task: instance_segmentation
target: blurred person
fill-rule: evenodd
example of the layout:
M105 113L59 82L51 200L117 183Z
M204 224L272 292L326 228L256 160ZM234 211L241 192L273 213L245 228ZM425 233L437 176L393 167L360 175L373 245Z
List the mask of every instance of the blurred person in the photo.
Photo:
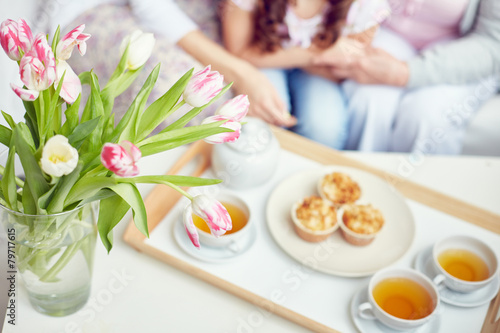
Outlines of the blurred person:
M319 55L330 61L341 58L347 58L347 50L362 50L364 46L369 45L379 24L389 14L388 3L383 0L225 0L221 19L224 44L229 51L260 68L271 80L289 109L298 122L293 129L297 133L319 142L337 149L343 149L347 134L348 122L345 98L337 82L339 77L333 75L325 66L315 66L315 58ZM272 114L262 115L268 122L273 122Z
M332 73L347 80L341 85L349 101L348 106L351 122L346 148L373 151L419 152L425 154L458 154L461 150L463 137L469 121L482 104L496 93L500 74L500 0L403 0L391 2L392 14L374 39L373 48L368 48L364 57L350 62L343 62L325 57L317 59L320 64L333 66Z
M251 105L249 115L260 116L264 114L273 114L273 124L280 126L291 126L295 124L295 118L285 117L286 109L276 90L266 77L251 64L229 53L200 30L201 26L209 34L215 32L216 17L211 0L180 0L176 2L172 0L89 0L85 1L73 0L54 0L42 2L34 23L38 30L53 34L59 24L64 29L86 23L85 33L89 33L93 36L87 41L88 47L85 57L72 57L71 64L77 74L93 68L104 82L109 78L120 58L119 47L124 37L137 29L155 33L156 43L151 59L147 63L142 75L144 79L158 62L162 62L159 79L150 99L159 97L188 70L193 67L199 67L211 64L213 69L223 74L227 82L234 82L233 89L236 93L248 94ZM140 87L134 85L130 90L119 97L115 105L118 115L123 114ZM191 17L200 19L199 25ZM225 94L222 99L228 99L230 94ZM214 13L213 17L207 17L207 13Z

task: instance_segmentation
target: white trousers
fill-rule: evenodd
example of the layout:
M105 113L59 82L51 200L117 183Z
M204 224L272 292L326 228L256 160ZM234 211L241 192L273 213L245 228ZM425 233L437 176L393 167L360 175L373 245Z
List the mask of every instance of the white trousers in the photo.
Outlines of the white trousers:
M457 154L461 153L462 141L469 121L482 104L494 95L498 87L495 77L471 84L465 85L437 85L415 89L410 89L379 85L362 85L350 80L343 82L342 87L348 101L348 109L350 120L349 135L345 149L367 151L420 152L426 154ZM390 53L398 59L406 60L416 55L417 51L407 42L396 34L386 29L381 28L374 40L373 45Z

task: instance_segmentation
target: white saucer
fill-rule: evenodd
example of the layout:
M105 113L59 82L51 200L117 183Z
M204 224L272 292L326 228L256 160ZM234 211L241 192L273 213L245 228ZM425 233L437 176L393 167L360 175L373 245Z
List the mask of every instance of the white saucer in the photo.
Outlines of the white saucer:
M250 249L255 242L257 235L257 231L255 226L250 226L248 236L243 238L241 241L240 251L236 252L227 248L218 248L212 247L202 244L200 249L197 249L191 242L185 230L184 225L180 218L173 226L173 234L176 241L180 248L193 257L202 261L213 263L224 263L236 258Z
M437 313L436 317L427 323L417 328L402 331L393 329L380 322L379 320L372 320L361 318L358 314L359 305L368 301L368 286L366 286L355 293L352 299L350 309L351 318L353 321L357 329L362 333L403 333L401 332L410 333L433 333L438 332L441 324L440 314ZM438 307L437 312L441 311Z
M496 295L500 286L500 277L496 276L489 284L474 292L468 293L463 293L452 290L444 286L439 288L439 293L443 302L460 307L474 307L482 305L492 300ZM417 270L425 274L432 280L437 274L437 273L432 262L432 246L430 246L416 254L414 265Z

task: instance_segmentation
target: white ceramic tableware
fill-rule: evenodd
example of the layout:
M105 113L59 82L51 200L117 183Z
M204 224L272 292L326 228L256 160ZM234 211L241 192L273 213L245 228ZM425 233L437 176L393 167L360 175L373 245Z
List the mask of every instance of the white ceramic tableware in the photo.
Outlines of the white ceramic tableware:
M453 290L466 293L475 291L480 289L491 283L499 274L499 266L498 259L492 248L482 241L473 237L461 235L444 238L434 244L432 252L433 263L436 270L439 274L433 279L434 283L438 286L442 284ZM448 273L438 262L438 256L447 249L461 249L469 251L479 256L487 265L490 273L489 278L479 281L468 281L457 278Z
M340 166L324 166L300 171L285 178L274 190L267 201L266 211L267 223L270 232L276 242L286 253L299 262L311 268L325 273L339 276L354 277L368 276L396 262L410 249L415 238L415 224L414 219L406 201L400 194L383 179L358 169ZM352 245L345 241L338 230L321 243L312 243L303 241L295 232L290 214L290 207L303 198L312 195L317 195L316 186L318 178L326 173L335 171L342 172L350 175L359 182L362 192L359 202L370 202L384 214L385 225L374 241L369 245L361 247Z
M378 320L387 326L397 330L405 330L417 328L429 322L437 315L437 311L440 301L440 297L437 289L433 282L423 274L413 269L407 269L389 268L377 272L370 280L368 287L368 301L359 305L358 310L358 315L365 320ZM434 305L434 307L431 313L425 317L413 320L409 319L402 319L394 316L384 311L376 302L373 295L373 290L376 285L382 281L389 278L404 278L411 279L425 288L431 297Z
M225 187L237 189L245 189L257 186L263 184L271 178L275 171L278 164L280 148L278 141L267 124L258 118L247 117L243 120L247 122L242 126L240 138L234 142L215 145L213 149L211 161L213 170L218 178L223 179Z
M233 252L239 252L241 249L241 243L243 242L244 238L248 236L250 232L252 221L249 207L246 202L236 195L225 192L221 192L215 196L217 200L223 203L229 203L241 209L247 218L247 223L239 231L229 234L223 235L217 238L211 234L200 229L198 229L200 243L203 245L215 248L226 248Z

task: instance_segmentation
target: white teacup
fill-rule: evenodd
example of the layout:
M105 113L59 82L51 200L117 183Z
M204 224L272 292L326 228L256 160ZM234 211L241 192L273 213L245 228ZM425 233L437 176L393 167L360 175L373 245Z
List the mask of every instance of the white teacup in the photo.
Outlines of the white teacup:
M438 241L433 247L432 253L434 266L438 274L434 279L434 283L439 286L439 285L443 284L450 289L461 292L473 292L489 284L499 273L499 264L498 259L494 251L486 244L480 240L469 236L451 236ZM481 258L486 264L489 270L489 278L479 281L468 281L460 279L448 273L438 262L438 256L445 251L451 249L457 249L466 250L475 254Z
M437 289L430 279L423 274L413 269L401 268L388 268L380 271L373 275L369 282L368 293L369 302L366 302L359 305L358 314L361 318L369 320L378 320L387 326L397 330L406 330L418 327L427 323L437 315L437 311L440 301L440 297ZM373 295L374 288L381 282L391 278L403 278L411 280L417 283L425 289L431 298L433 304L433 308L431 313L424 317L419 319L402 319L392 315L382 309L377 303Z
M225 192L222 192L216 195L216 199L222 203L228 203L240 208L246 217L247 223L239 230L230 234L225 234L217 238L210 233L197 228L199 235L200 244L216 248L226 248L235 253L241 251L241 244L249 234L249 229L250 231L252 221L249 208L245 201L236 195Z

